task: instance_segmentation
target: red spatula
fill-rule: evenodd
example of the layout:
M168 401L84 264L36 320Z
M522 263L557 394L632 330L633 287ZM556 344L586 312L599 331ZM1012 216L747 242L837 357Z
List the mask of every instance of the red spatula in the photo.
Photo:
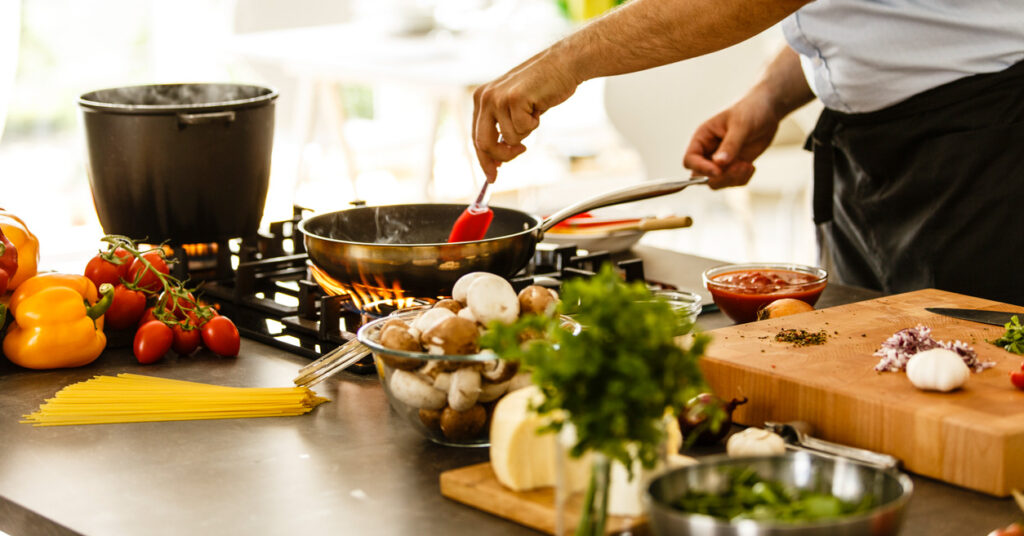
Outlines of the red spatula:
M482 188L476 200L465 209L454 223L448 239L448 243L483 240L494 217L493 211L487 206L486 195L489 183L485 180Z

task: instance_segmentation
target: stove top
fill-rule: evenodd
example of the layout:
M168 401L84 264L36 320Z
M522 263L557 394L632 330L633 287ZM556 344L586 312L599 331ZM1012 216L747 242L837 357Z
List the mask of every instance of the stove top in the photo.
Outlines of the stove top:
M304 210L295 208L292 220L275 222L257 236L208 245L175 248L178 262L174 266L175 276L198 286L201 298L232 319L243 336L311 359L315 359L352 339L360 325L380 315L359 309L359 301L346 294L329 296L311 277L308 261L297 225L304 216ZM613 262L627 281L645 281L643 261L637 257L623 259L605 252L590 252L566 245L558 246L543 242L538 244L532 261L509 281L517 291L533 283L557 289L566 278L592 276L604 263ZM368 359L348 369L356 373L374 372L372 361Z

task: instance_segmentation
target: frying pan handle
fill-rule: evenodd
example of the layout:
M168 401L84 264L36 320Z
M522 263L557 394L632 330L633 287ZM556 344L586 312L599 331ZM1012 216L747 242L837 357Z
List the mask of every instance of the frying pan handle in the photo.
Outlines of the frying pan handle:
M545 232L568 218L590 210L675 193L691 185L707 183L708 178L702 177L685 180L674 179L643 183L603 194L577 203L556 212L541 222L540 227L541 232Z

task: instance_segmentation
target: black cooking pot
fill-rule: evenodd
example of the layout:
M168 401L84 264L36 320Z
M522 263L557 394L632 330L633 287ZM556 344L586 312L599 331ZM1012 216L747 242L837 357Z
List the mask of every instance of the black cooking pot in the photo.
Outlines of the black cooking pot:
M259 86L228 84L163 84L104 89L83 94L78 101L82 111L87 144L89 181L99 220L105 232L158 242L168 240L179 243L209 243L256 234L262 217L268 189L274 126L274 103L278 95L275 90Z

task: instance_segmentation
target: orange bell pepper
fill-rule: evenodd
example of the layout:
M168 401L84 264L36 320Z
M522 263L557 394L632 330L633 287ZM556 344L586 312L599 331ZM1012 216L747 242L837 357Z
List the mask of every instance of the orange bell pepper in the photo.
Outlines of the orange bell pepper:
M102 316L109 307L113 297L113 285L103 284L98 291L93 283L83 276L67 274L41 274L25 281L15 292L8 304L14 318L3 341L3 351L10 361L23 367L34 369L47 369L83 366L92 362L101 354L106 344Z
M0 208L0 228L18 251L18 267L16 272L12 274L8 283L8 289L15 289L24 281L36 275L38 267L39 255L39 242L37 237L31 233L25 223L15 215Z

